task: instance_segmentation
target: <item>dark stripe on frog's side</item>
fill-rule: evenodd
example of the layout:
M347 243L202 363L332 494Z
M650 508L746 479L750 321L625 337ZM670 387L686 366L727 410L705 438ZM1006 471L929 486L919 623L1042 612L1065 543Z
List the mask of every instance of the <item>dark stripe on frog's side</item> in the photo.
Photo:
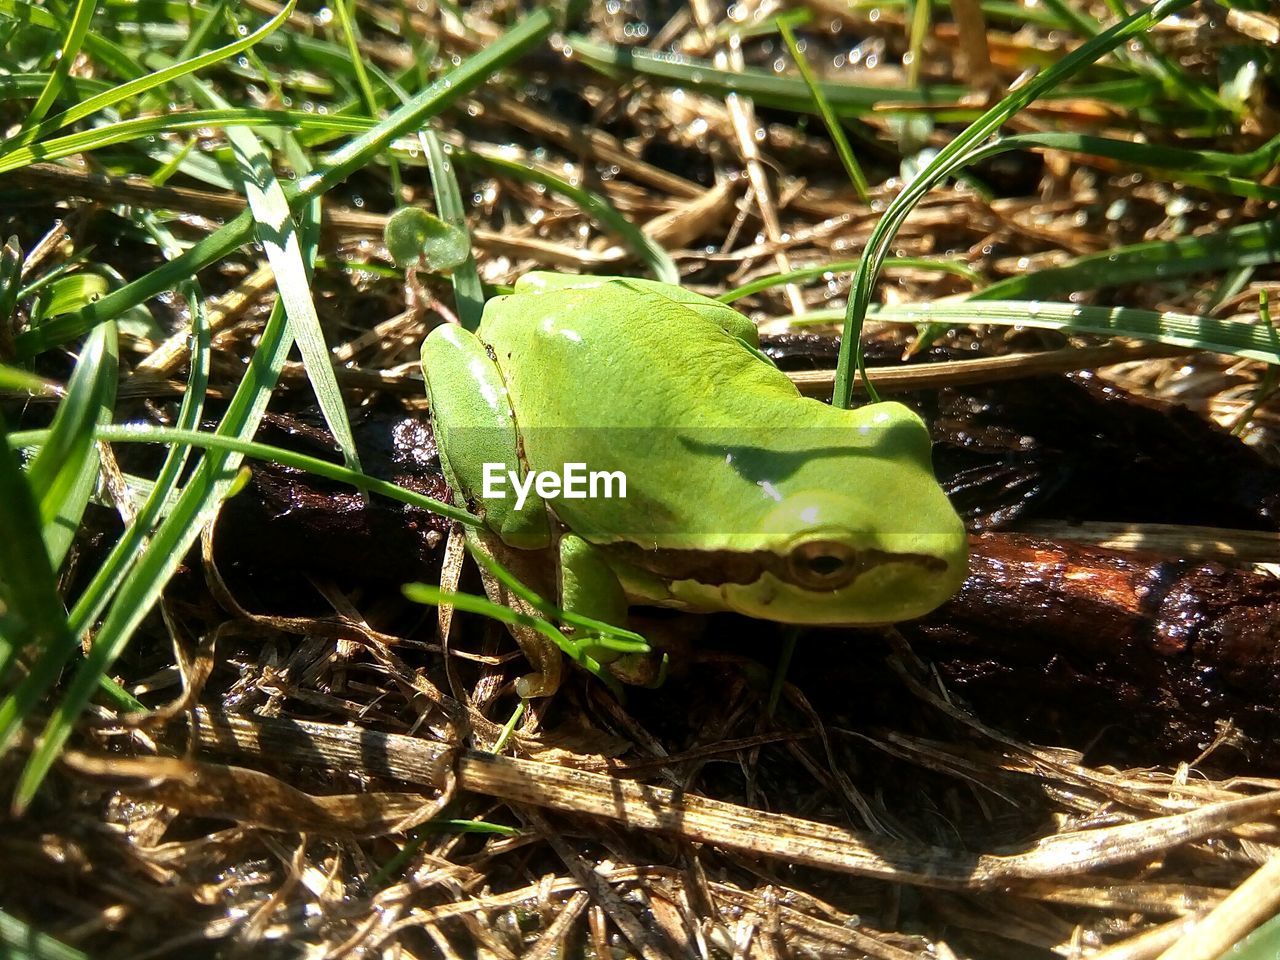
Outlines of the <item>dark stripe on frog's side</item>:
M767 551L693 550L667 548L647 549L631 542L615 542L597 545L607 556L669 582L689 580L709 586L755 583L763 573L768 572L780 581L799 586L786 556ZM944 571L947 563L939 557L909 553L893 553L877 550L863 550L856 554L856 573L850 582L863 572L894 562L914 564L926 570Z

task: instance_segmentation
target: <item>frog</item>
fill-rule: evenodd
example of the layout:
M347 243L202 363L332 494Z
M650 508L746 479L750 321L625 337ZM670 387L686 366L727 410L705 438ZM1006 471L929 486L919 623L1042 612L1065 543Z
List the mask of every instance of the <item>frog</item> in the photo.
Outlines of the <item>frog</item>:
M675 284L640 278L531 272L518 279L511 293L488 299L474 333L457 324L440 324L424 339L421 358L433 429L444 473L456 497L483 521L467 529L469 544L510 567L516 577L542 578L563 610L607 624L626 624L631 607L668 607L695 613L727 612L799 627L873 627L922 617L954 596L967 575L968 541L964 525L933 474L930 431L916 413L896 401L875 401L846 410L807 396L762 352L755 322L727 304ZM541 633L512 629L533 670L515 683L521 697L548 697L561 682L561 653ZM572 483L576 471L615 480L613 490ZM604 648L590 651L603 664L616 656Z

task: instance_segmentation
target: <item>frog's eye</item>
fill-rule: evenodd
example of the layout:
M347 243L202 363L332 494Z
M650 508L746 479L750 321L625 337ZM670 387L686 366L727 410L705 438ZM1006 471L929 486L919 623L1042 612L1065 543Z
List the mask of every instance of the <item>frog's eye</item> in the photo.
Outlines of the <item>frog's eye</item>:
M840 542L824 540L810 540L797 545L789 554L789 566L794 582L805 587L815 589L836 589L850 583L857 574L856 556L853 549Z

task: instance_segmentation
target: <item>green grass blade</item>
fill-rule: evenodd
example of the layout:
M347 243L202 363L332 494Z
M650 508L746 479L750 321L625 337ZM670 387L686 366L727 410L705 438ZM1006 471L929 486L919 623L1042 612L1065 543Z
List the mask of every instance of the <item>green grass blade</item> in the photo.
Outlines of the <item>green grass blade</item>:
M13 352L13 343L10 337L11 324L22 287L22 273L23 257L17 236L9 236L0 247L0 360L8 360Z
M183 12L174 11L170 19L175 20L174 27L179 22L185 22L187 27L184 41L177 54L178 60L185 60L197 54L212 39L220 24L229 21L235 26L234 19L228 15L228 0L215 0L214 4L206 10L193 7ZM152 21L145 26L159 26L159 23ZM236 33L247 32L237 28Z
M603 197L540 168L526 165L487 153L482 154L464 150L455 150L451 153L459 162L500 172L518 180L539 184L570 199L598 222L608 228L630 247L635 254L660 281L676 284L680 282L678 267L667 252L620 213Z
M1156 312L1131 308L1084 306L1060 303L982 301L971 306L981 317L981 323L1036 327L1089 334L1129 337L1181 347L1209 350L1273 364L1280 364L1280 333L1268 325L1255 325L1184 314ZM933 313L936 318L945 318L953 309L962 315L966 304L939 304Z
M24 298L36 292L40 294L33 307L31 322L37 325L49 317L75 310L100 298L110 287L104 277L93 273L79 272L55 278L46 284L33 284L21 291L20 296Z
M100 456L95 446L91 445L78 463L65 465L51 494L56 497L51 506L51 513L44 525L45 545L55 570L59 570L72 544L85 510L98 487ZM103 413L109 418L110 408L104 404Z
M1143 31L1135 39L1147 55L1148 63L1144 65L1146 70L1155 74L1186 102L1214 112L1230 114L1232 109L1214 92L1186 74L1178 64L1158 49L1147 34ZM1128 14L1122 0L1104 0L1114 16L1122 18Z
M163 186L181 169L185 161L192 155L192 151L197 143L197 138L193 136L187 138L184 144L149 177L150 182L156 186Z
M868 240L863 263L855 275L847 309L832 401L835 406L846 407L851 403L854 368L860 373L869 395L875 398L875 391L867 378L860 343L862 325L868 309L874 284L893 238L911 210L935 184L964 165L969 155L978 145L997 132L1003 123L1036 99L1127 40L1162 19L1191 4L1194 0L1159 0L1089 40L1063 57L1058 63L999 101L941 150L892 202Z
M118 369L118 353L115 323L107 323L96 328L87 340L64 397L47 435L48 440L28 469L27 479L42 527L43 546L41 558L55 575L78 529L82 514L97 485L99 458L94 436L95 425L109 422L115 398ZM60 675L64 665L76 650L76 634L67 625L58 600L59 610L66 631L37 652L29 671L13 693L0 702L0 750L7 746L21 721Z
M854 154L842 127L797 42L792 27L780 18L777 25L804 82L808 88L819 113L835 146L842 163L860 201L864 203L869 203L869 187L864 173Z
M0 624L0 681L4 680L16 655L24 648L31 646L43 653L73 649L75 645L56 586L55 574L44 544L37 502L14 453L7 444L7 427L0 415L0 438L6 439L0 454L0 520L0 593L5 615ZM18 721L30 708L30 703L16 702L11 695L0 702L0 711L8 710ZM0 753L11 743L11 736L0 737Z
M1066 0L1044 0L1044 6L1058 16L1059 20L1087 38L1095 37L1101 31L1101 25L1083 13L1079 12L1074 5Z
M287 20L298 0L288 0L281 12L257 30L222 47L169 66L102 92L79 103L60 114L24 129L20 133L0 144L0 158L44 136L117 103L140 96L167 83L194 73L206 67L237 55L271 34Z
M76 312L52 319L19 335L16 342L18 357L27 359L87 332L97 325L175 287L204 268L230 254L251 237L253 225L252 213L246 211L215 232L192 245L185 253Z
M107 323L95 329L84 345L64 397L60 403L49 432L49 442L31 462L27 481L36 500L44 531L47 554L55 570L61 563L94 486L98 469L98 456L93 436L95 424L109 422L114 404L118 372L118 345L115 324Z
M907 68L907 76L908 84L913 87L918 84L923 58L923 48L932 18L932 0L912 0L908 7L910 11L909 44L910 63Z
M538 9L498 38L384 119L328 157L328 163L299 182L295 191L289 191L293 204L318 197L375 158L395 138L418 128L429 118L484 82L493 73L545 39L555 22L552 14ZM168 290L180 282L231 253L251 238L253 216L247 211L191 247L186 253L74 314L56 319L17 337L18 356L27 358L82 334L101 322Z
M36 396L56 396L61 392L57 385L34 374L22 369L0 364L0 389L18 392L26 392Z
M705 61L639 48L607 45L573 33L566 44L576 58L597 71L613 77L636 75L664 85L695 89L718 96L735 93L752 98L758 104L797 113L817 113L813 98L802 80L748 68L740 72L717 69ZM924 87L896 87L820 82L823 94L838 118L860 117L873 113L886 115L915 114L916 110L901 111L894 107L934 106L937 120L969 119L981 111L961 105L969 89L953 85L931 85ZM1090 84L1082 84L1043 92L1044 99L1100 99L1112 106L1140 109L1143 120L1175 121L1180 125L1207 119L1202 113L1194 113L1182 105L1167 110L1150 107L1164 96L1164 88L1156 78L1123 76Z
M94 434L97 439L114 443L144 443L179 444L203 449L235 453L261 460L273 462L332 480L349 484L357 488L427 510L467 525L480 525L479 518L462 509L411 490L331 462L283 448L227 435L186 429L123 425L99 427ZM9 437L10 445L17 448L45 444L49 431L37 430L12 433Z
M475 330L478 326L485 299L484 291L471 247L470 230L456 177L451 163L444 153L440 138L433 130L426 129L419 132L419 139L426 157L440 219L450 225L464 237L468 253L464 261L453 268L450 276L455 298L455 308L459 321L466 329ZM396 81L388 81L388 87L403 102L408 101L408 95Z
M1037 25L1049 28L1072 28L1071 20L1055 12L1055 7L1063 5L1063 0L1047 0L1033 7L1026 6L1021 3L1002 0L983 0L981 6L987 16L1015 27ZM847 0L847 6L850 12L866 14L875 9L883 11L905 9L907 0ZM936 5L945 9L951 9L951 0L936 0ZM1083 35L1090 36L1097 32L1096 28L1092 31L1082 31Z
M415 602L436 606L447 603L464 612L480 614L506 624L531 627L554 642L563 650L568 651L573 643L552 624L544 619L523 613L503 604L499 604L477 595L444 591L436 584L410 583L403 587L404 596Z
M359 48L359 39L350 0L338 0L335 4L337 11L337 18L342 31L343 39L357 82L370 116L376 116L378 108L378 100L370 80L369 74L364 61L364 57Z
M1034 301L972 301L942 302L873 307L869 314L879 321L948 326L981 325L1023 326L1057 330L1065 333L1127 337L1192 349L1200 349L1280 365L1280 332L1269 325L1220 320L1197 315L1119 307L1085 306L1067 303ZM828 323L840 318L842 310L817 310L792 319L795 324Z
M129 119L18 148L0 157L0 174L15 170L39 161L49 161L163 134L198 130L212 126L221 127L228 130L241 127L278 127L284 129L323 129L345 132L371 129L371 123L368 119L315 114L300 111L236 108L232 109L195 110Z
M583 645L568 637L553 624L543 618L531 616L476 595L445 591L435 584L411 583L404 586L402 592L411 601L431 606L450 605L460 611L482 615L501 623L531 628L553 643L566 655L604 683L616 694L621 694L619 682L597 661L585 652Z
M33 928L24 922L0 910L0 955L11 960L88 960L87 955Z
M49 72L31 72L0 75L0 100L12 100L36 98L46 87L51 76ZM64 82L64 91L78 98L84 98L97 95L112 88L111 84L98 80L75 77L67 77Z
M219 453L206 456L120 587L89 652L75 672L47 724L43 735L20 776L14 798L15 810L25 810L71 732L75 721L99 686L100 681L159 598L160 593L233 484L240 460L234 453ZM292 344L283 307L277 302L262 333L257 351L218 428L221 435L245 438L255 433ZM6 728L0 722L0 738Z
M502 583L514 595L524 600L547 619L585 629L595 635L592 642L604 638L613 649L625 652L648 652L650 648L646 640L635 632L596 620L561 608L542 597L519 580L490 554L467 543L468 550L473 559L491 575ZM582 644L582 639L574 639L573 643Z
M63 85L87 35L97 7L97 0L76 0L70 23L63 36L62 44L47 84L25 119L23 126L28 129L41 121L61 94Z
M135 61L129 51L90 30L83 38L83 46L86 52L118 76L131 78L142 76L145 72ZM0 15L11 20L54 32L62 35L67 26L59 16L42 6L25 0L0 0Z
M380 112L380 104L378 96L370 80L370 72L359 46L360 40L359 29L353 8L352 0L336 0L337 16L347 54L366 109L370 117L377 117ZM399 164L393 155L387 157L391 177L392 196L400 198L402 185Z
M491 74L517 59L525 52L545 39L554 25L554 16L547 9L538 9L519 22L494 42L488 44L477 54L418 94L364 134L358 136L328 157L327 162L314 173L298 182L299 193L308 196L320 195L375 158L393 138L417 129L426 120L489 78Z
M249 207L255 219L255 231L262 245L275 277L279 298L283 304L291 327L291 336L301 352L304 367L325 420L348 466L359 471L359 456L328 346L311 296L309 269L303 260L301 244L288 199L272 168L271 157L254 134L248 130L231 128L226 131L239 166ZM229 108L228 104L208 86L191 77L189 85L196 97L214 108Z
M433 184L437 208L440 218L466 235L470 246L469 226L458 183L450 160L443 151L439 138L434 131L425 131L422 136L423 144ZM454 269L451 276L458 318L463 328L474 331L478 327L483 310L485 298L474 255L469 252L466 260Z
M816 265L761 277L728 291L714 298L724 303L729 303L761 291L794 282L807 280L826 275L854 271L860 266L861 260L848 260ZM889 257L883 262L886 269L895 267L937 271L962 277L975 284L982 284L982 276L962 262L916 257Z
M1070 133L1039 133L1004 137L970 155L970 163L1010 150L1025 149L1051 149L1109 158L1164 174L1165 179L1189 184L1193 178L1212 188L1220 175L1234 186L1228 192L1244 195L1245 183L1235 186L1232 174L1255 179L1271 168L1280 157L1280 135L1255 150L1244 154L1232 154L1207 150L1194 150ZM1256 191L1262 191L1265 199L1272 199L1277 190L1246 181Z
M51 308L43 298L35 303L32 309L31 324L36 325L44 322L53 315L77 308L85 303L94 302L110 288L104 276L81 272L76 274L76 278L82 285L78 294L74 286L69 286L58 297L58 305ZM93 251L93 246L87 246L73 252L60 263L47 270L18 289L17 300L23 300L41 293L48 287L89 263L89 254ZM94 265L106 272L102 264Z
M73 606L69 618L73 635L84 637L105 607L129 568L139 555L173 495L192 448L187 445L175 445L168 453L143 503L138 507L133 523L128 525ZM209 374L211 335L201 289L194 280L179 285L192 319L192 346L188 380L175 422L178 430L193 430L198 427L203 409ZM145 214L141 218L170 256L176 255L176 242L168 231L158 225L154 214Z
M1078 258L1067 264L1028 272L999 281L971 296L970 300L1025 300L1060 297L1075 292L1134 282L1169 279L1201 273L1280 262L1280 219L1236 226L1211 235L1186 237L1171 241L1148 241Z
M806 9L795 9L786 11L753 23L739 23L729 19L721 23L710 31L709 39L711 43L717 45L730 42L735 35L741 40L770 35L778 33L781 25L785 24L793 29L809 25L814 19L813 11Z
M611 76L635 74L665 85L686 87L721 96L734 93L750 98L757 104L800 113L815 113L814 101L804 81L748 69L741 72L715 68L709 62L635 48L606 44L573 33L565 39L575 58L593 69ZM968 92L963 86L935 85L925 88L890 88L867 85L825 83L820 85L824 96L834 113L839 117L861 116L872 112L878 105L888 102L905 105L930 104L954 104Z

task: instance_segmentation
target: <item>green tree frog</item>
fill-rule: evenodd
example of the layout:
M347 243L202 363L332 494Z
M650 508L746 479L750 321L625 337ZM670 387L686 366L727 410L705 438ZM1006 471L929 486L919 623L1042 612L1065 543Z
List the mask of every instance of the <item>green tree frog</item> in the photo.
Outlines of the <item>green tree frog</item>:
M700 612L726 611L797 625L878 625L922 616L953 596L967 574L967 540L964 526L932 474L930 437L921 419L900 403L880 402L845 411L801 395L788 377L759 351L756 326L735 309L677 286L649 280L532 273L521 278L512 294L488 301L476 334L455 325L438 326L424 341L422 360L437 442L448 481L485 523L476 539L521 579L534 570L553 571L561 608L608 623L623 624L630 604L667 606ZM537 670L516 684L522 696L548 695L559 682L560 653L529 630L517 639Z

